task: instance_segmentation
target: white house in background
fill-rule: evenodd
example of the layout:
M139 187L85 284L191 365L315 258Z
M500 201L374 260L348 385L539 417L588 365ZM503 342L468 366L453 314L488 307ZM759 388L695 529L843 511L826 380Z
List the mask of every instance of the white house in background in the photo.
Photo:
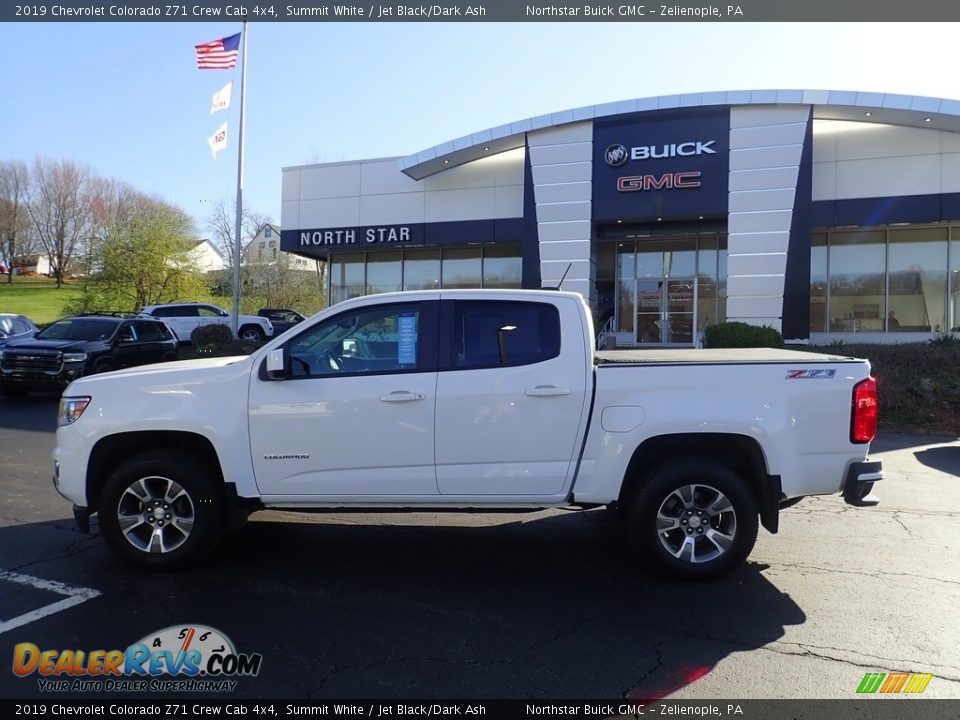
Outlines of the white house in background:
M207 273L224 269L225 264L223 255L209 239L204 239L196 242L195 246L190 252L191 258L199 270Z
M279 226L268 223L264 225L244 248L243 260L244 264L271 264L277 262L282 255L287 259L290 269L311 271L316 269L315 261L293 254L280 251L280 239L281 231Z
M22 256L14 260L13 265L13 271L14 275L32 274L47 276L51 275L51 264L49 256L41 253L36 255Z

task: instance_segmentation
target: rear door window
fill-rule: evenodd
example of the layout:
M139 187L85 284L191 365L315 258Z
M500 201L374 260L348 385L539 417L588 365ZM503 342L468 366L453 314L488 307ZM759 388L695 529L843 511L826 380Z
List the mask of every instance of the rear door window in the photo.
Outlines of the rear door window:
M559 313L556 306L546 303L507 301L453 301L451 364L454 369L473 369L534 364L559 356L561 342Z
M164 339L161 333L161 327L159 323L145 321L141 321L135 323L137 337L144 342L155 342Z

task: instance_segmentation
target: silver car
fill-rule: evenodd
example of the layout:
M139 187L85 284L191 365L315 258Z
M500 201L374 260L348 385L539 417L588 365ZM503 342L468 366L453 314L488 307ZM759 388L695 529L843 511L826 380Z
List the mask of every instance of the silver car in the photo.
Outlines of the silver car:
M0 313L0 350L8 343L12 341L32 338L38 331L38 329L31 320L24 316L16 314Z

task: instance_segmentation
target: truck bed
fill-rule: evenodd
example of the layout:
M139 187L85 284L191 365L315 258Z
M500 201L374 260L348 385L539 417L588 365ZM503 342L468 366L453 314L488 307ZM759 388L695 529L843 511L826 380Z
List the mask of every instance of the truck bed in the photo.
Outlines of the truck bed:
M688 348L661 349L640 349L599 351L595 353L595 364L601 366L652 364L662 365L683 364L788 364L792 365L803 364L849 362L854 363L863 362L863 360L847 356L832 355L803 351L766 348L698 349Z

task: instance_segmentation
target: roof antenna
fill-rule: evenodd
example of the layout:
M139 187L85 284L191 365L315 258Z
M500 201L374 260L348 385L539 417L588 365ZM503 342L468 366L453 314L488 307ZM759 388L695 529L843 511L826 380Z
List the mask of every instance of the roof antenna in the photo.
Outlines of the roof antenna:
M546 289L556 291L560 291L563 282L572 266L572 262L570 262L565 270L558 283L556 287L548 287L543 289Z

